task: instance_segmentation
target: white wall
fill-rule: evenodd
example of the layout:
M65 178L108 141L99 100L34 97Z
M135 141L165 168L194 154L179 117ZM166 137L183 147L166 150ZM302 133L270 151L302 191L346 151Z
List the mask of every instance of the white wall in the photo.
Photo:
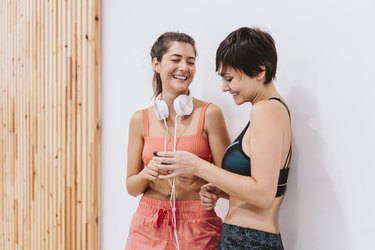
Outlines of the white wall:
M156 38L165 31L183 31L195 38L199 55L196 76L191 88L195 96L216 103L223 109L232 138L240 131L247 121L250 106L236 107L230 96L221 92L219 78L214 71L215 52L219 43L229 32L242 26L258 26L268 29L275 39L279 56L279 63L276 86L287 101L292 113L294 136L293 162L285 199L280 212L281 231L286 249L325 250L374 249L373 240L375 232L374 169L375 117L374 107L375 97L374 77L375 39L375 2L367 0L263 1L190 0L181 2L169 0L157 1L133 1L107 0L102 2L102 149L101 218L101 245L104 250L124 249L129 223L139 200L128 195L125 186L128 128L129 119L133 112L148 105L152 95L151 79L152 75L149 51ZM225 214L226 202L220 202L219 215Z

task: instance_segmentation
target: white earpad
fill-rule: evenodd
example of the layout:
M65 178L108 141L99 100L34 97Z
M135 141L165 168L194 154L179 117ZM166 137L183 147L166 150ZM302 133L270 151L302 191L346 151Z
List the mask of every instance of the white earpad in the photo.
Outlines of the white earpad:
M176 98L173 103L174 108L177 115L182 116L189 115L192 113L193 109L193 103L191 93L189 90L189 95L181 95Z
M155 100L155 114L158 120L160 120L167 119L169 115L169 112L167 104L162 99L161 101L160 96L161 98L160 93L157 98Z

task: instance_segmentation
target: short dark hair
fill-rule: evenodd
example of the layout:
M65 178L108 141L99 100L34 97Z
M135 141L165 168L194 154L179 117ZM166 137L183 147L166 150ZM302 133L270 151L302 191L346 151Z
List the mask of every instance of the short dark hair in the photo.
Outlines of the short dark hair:
M192 45L196 57L197 53L194 39L190 36L184 33L180 32L166 32L161 35L158 38L153 45L150 52L151 58L152 61L155 57L159 62L161 62L164 55L168 51L171 46L171 42L176 42L187 43L191 45ZM153 84L154 96L155 97L161 93L162 91L162 84L160 76L157 72L154 72L153 80Z
M265 67L265 83L269 83L275 78L277 66L277 53L274 40L270 34L257 28L242 27L230 33L220 44L216 53L216 70L217 72L221 66L221 70L224 71L229 67L243 72L250 77L254 77L263 71L262 67Z

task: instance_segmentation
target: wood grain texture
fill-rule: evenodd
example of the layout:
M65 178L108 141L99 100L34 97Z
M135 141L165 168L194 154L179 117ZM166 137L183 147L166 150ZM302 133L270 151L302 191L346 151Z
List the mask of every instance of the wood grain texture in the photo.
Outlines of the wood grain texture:
M80 1L64 0L13 0L0 0L0 170L0 249L49 249L99 249L99 204L100 130L100 0L84 0Z

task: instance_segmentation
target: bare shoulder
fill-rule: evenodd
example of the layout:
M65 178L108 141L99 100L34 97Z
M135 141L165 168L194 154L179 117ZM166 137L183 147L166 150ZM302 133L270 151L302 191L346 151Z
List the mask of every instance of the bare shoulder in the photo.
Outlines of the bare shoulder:
M221 118L223 115L221 108L217 105L213 103L209 103L211 104L207 107L205 117L206 115L206 119L214 119Z
M204 127L208 132L208 130L220 133L227 133L226 125L223 112L222 111L220 107L212 103L207 107L205 115L205 122Z
M139 110L135 112L134 112L131 117L130 119L129 128L131 135L132 133L137 134L143 134L144 127L143 116L143 110Z
M213 119L217 117L222 115L222 112L219 106L213 103L194 98L194 107L195 107L200 110L205 104L209 103L209 104L205 112L205 118L208 119Z
M131 121L130 119L131 124L139 124L143 123L143 110L137 110L139 111L134 112L131 117Z
M289 119L289 117L287 109L284 105L284 104L279 101L275 100L264 100L258 102L252 106L250 116L251 116L251 120L256 119L270 119L272 120L277 119L275 120L281 119L281 120L285 119Z

